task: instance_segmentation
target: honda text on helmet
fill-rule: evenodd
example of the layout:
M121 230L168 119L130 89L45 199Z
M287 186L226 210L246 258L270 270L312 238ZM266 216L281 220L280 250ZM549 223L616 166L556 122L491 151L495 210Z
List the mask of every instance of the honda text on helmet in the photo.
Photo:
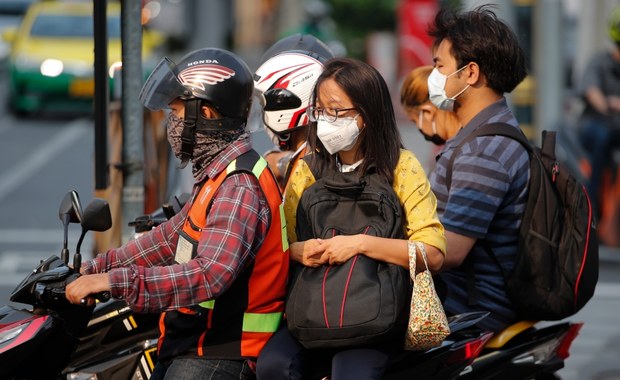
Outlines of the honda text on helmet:
M245 127L250 107L253 90L253 78L247 64L233 53L217 48L205 48L188 53L176 63L165 57L156 67L145 82L140 94L140 100L144 106L151 110L167 109L172 101L178 98L184 101L185 107L182 155L191 160L196 131L216 131L240 129ZM199 112L204 104L213 107L222 117L215 119L207 119Z

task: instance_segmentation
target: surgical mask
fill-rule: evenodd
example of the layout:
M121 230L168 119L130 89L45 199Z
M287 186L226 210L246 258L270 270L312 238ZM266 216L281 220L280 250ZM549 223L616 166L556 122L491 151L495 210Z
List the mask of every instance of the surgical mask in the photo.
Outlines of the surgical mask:
M334 154L340 151L345 151L351 149L355 144L359 135L360 131L357 125L357 119L358 115L354 117L339 117L335 122L329 122L320 117L317 121L317 135L326 149L330 154Z
M452 112L454 109L454 105L456 98L462 94L469 86L469 85L452 97L450 98L446 95L445 88L447 78L463 70L466 66L463 67L448 75L445 75L439 72L437 68L434 68L429 76L427 81L429 92L429 98L434 105L440 109Z
M443 145L447 141L437 134L435 121L433 118L432 124L432 128L433 134L429 135L424 132L422 128L423 112L424 111L420 110L418 121L418 128L420 132L423 136L425 140L431 142L436 145Z

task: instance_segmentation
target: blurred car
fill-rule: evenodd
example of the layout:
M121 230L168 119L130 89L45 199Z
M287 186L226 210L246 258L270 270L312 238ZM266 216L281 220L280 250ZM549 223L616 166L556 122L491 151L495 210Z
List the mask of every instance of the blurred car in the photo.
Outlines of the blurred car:
M28 9L19 28L3 32L3 38L11 42L11 52L8 60L9 108L18 115L30 114L45 110L62 111L84 111L92 109L92 104L94 93L94 73L93 2L45 1L32 4ZM110 94L114 93L114 71L121 67L121 31L120 4L110 1L107 9L108 58ZM155 31L143 30L143 65L146 71L154 66L153 53L163 41L163 36Z
M7 29L16 28L20 23L28 7L37 0L0 0L0 35ZM10 52L10 45L0 38L0 66L4 66L6 60Z

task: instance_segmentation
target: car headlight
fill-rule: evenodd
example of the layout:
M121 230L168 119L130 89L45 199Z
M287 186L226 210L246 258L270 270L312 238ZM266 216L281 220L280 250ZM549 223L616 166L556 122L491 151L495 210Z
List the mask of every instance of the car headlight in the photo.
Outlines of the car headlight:
M26 323L20 325L1 332L0 333L0 344L2 344L13 339L19 335L29 324L30 323Z
M64 66L63 62L59 60L55 59L47 59L42 62L40 67L40 71L43 76L52 77L57 77L63 72Z

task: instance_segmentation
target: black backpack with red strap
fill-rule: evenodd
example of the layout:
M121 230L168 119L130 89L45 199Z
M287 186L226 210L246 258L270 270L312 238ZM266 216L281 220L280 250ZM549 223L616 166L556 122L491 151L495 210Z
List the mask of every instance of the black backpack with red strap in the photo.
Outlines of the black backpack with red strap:
M490 248L483 245L485 250L501 269L504 276L507 292L520 318L532 320L559 320L577 313L592 297L598 280L599 248L593 210L585 186L576 179L567 168L561 166L555 155L556 132L543 131L541 148L533 147L519 129L502 123L492 123L481 127L466 137L455 149L447 166L446 183L450 189L453 163L462 145L477 137L497 135L506 136L519 142L527 149L530 159L530 174L529 193L526 208L520 225L517 260L512 270L507 270L500 265ZM471 268L468 283L469 304L476 304L476 293L474 283L473 264L469 261Z
M359 253L341 265L325 265L315 268L300 265L293 271L286 309L286 318L289 330L305 348L343 348L369 346L386 342L404 341L412 289L408 271L402 267L376 260ZM336 172L324 173L317 181L304 191L297 208L296 229L298 240L303 241L313 238L328 238L338 235L364 234L381 237L404 238L404 216L400 202L391 185L371 167L361 178L357 172L344 173ZM304 158L308 163L308 155Z

